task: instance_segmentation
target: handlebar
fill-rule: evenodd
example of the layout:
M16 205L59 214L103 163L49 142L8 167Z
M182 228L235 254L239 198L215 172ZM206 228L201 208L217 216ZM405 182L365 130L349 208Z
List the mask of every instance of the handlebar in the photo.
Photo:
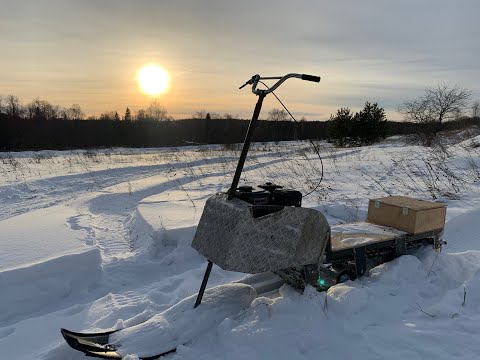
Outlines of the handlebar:
M320 77L318 76L309 75L305 74L302 74L301 77L302 80L310 81L315 82L320 82Z
M291 73L284 76L272 77L262 77L257 74L255 75L243 85L238 89L241 89L247 85L252 85L252 92L257 95L263 94L265 95L272 92L278 88L284 81L290 78L299 78L303 80L315 82L320 82L321 77L311 75L303 74ZM258 84L262 80L278 80L274 85L267 89L261 90L257 89Z

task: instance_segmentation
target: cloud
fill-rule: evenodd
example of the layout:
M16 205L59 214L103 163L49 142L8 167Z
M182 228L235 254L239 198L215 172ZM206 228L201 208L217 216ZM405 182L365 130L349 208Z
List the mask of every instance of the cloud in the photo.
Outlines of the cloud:
M478 24L480 4L477 0L449 1L445 0L406 0L395 2L380 0L353 0L331 1L321 0L275 1L179 0L173 1L131 0L24 0L0 3L0 47L2 51L0 66L13 74L27 73L37 83L46 82L45 73L55 71L68 82L80 73L95 80L103 80L105 92L115 77L123 78L124 82L141 62L159 59L179 75L177 88L192 89L183 93L200 100L208 96L218 96L217 90L229 91L253 74L278 75L289 72L305 72L323 76L320 90L294 85L295 92L287 95L297 102L307 99L314 106L323 106L319 101L340 106L352 106L373 98L380 98L389 106L438 82L449 81L468 87L478 87L480 47ZM229 102L239 101L232 89ZM226 104L224 109L211 109L211 111L229 111ZM5 92L5 85L0 84L0 92ZM9 92L16 92L11 82ZM22 80L16 85L22 90ZM243 113L248 114L250 109L244 108Z

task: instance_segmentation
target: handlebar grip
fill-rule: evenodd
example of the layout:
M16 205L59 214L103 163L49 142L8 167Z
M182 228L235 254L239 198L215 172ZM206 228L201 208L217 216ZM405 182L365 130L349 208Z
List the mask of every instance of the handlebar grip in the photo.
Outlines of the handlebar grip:
M301 77L302 80L305 80L315 82L320 82L320 77L318 76L309 75L305 74L302 74Z

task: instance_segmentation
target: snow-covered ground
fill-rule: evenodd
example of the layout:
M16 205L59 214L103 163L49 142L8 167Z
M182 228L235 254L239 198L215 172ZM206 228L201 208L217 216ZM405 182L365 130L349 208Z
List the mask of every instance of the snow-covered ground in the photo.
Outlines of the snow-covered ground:
M228 189L240 150L218 146L198 147L158 149L115 149L91 151L0 153L0 359L83 359L84 355L69 348L60 335L60 328L95 331L121 328L142 323L161 330L167 321L177 316L174 305L197 292L207 261L189 246L209 194ZM325 177L318 188L322 165L307 142L253 144L240 182L254 185L270 181L308 193L303 205L323 212L332 225L365 220L369 198L402 195L446 202L448 206L444 238L449 243L440 254L424 249L373 269L368 276L333 287L325 294L309 288L301 295L285 284L277 297L260 296L245 310L215 321L205 307L204 316L212 326L204 329L197 322L190 325L201 330L202 336L187 341L165 359L311 359L326 356L337 359L443 359L480 357L480 221L480 150L478 137L440 148L428 149L407 144L399 136L372 147L339 149L320 143ZM246 274L226 272L214 266L208 287L242 279ZM155 343L154 332L141 339L142 346Z

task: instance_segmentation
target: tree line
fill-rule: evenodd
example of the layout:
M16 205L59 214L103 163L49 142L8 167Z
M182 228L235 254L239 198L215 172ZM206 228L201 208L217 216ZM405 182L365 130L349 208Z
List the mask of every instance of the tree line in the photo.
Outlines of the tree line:
M15 119L0 113L0 151L21 151L25 150L95 148L110 147L147 147L180 146L202 144L229 144L243 142L249 121L240 119L194 119L161 121L118 121L114 120L92 121L53 119L49 120L31 119ZM259 121L255 134L254 141L263 142L267 141L300 140L309 138L320 139L326 138L328 132L326 123L317 121L296 123L287 121L273 123L269 121Z
M153 121L174 120L168 114L167 110L156 101L153 101L147 108L138 110L134 115L127 106L124 114L120 115L117 111L106 111L97 116L93 115L86 117L79 104L73 104L69 107L64 107L50 103L49 101L36 98L24 105L16 95L9 95L7 96L0 96L0 113L10 118L21 119L52 120L103 120L132 121L136 120L141 121Z
M0 98L0 151L8 151L113 147L147 147L178 146L194 144L227 144L243 142L249 120L240 119L236 116L199 111L193 114L191 119L175 120L170 116L165 108L155 101L146 108L133 113L127 107L124 114L113 112L105 112L96 117L90 117L86 119L99 121L85 121L85 114L77 103L67 108L58 106L37 98L24 106L14 94ZM355 114L347 107L342 107L327 121L307 121L303 118L298 121L291 121L289 114L284 110L274 109L269 112L266 120L260 120L253 140L261 142L314 139L331 141L339 146L358 146L372 144L387 136L413 134L419 136L425 145L430 145L439 131L462 128L479 123L480 105L477 101L472 104L472 117L463 116L472 92L456 86L445 85L429 89L419 98L403 102L397 109L407 121L402 122L388 121L383 108L376 103L366 102L364 108Z
M44 120L51 119L78 120L83 119L85 115L78 104L73 104L68 108L53 104L45 100L38 98L33 99L30 103L23 105L20 100L16 95L9 95L4 97L0 96L0 113L6 117L18 119L40 119Z
M202 144L230 144L243 142L249 124L249 120L229 118L225 119L218 118L214 119L210 118L160 121L126 121L110 120L96 121L30 118L19 119L0 113L0 151L16 151L53 149L57 150L120 147L149 147L180 146ZM257 125L253 141L266 142L313 139L320 140L333 140L333 121L281 121L260 120ZM417 132L418 124L387 121L385 125L385 132L386 136L397 134L412 134Z

